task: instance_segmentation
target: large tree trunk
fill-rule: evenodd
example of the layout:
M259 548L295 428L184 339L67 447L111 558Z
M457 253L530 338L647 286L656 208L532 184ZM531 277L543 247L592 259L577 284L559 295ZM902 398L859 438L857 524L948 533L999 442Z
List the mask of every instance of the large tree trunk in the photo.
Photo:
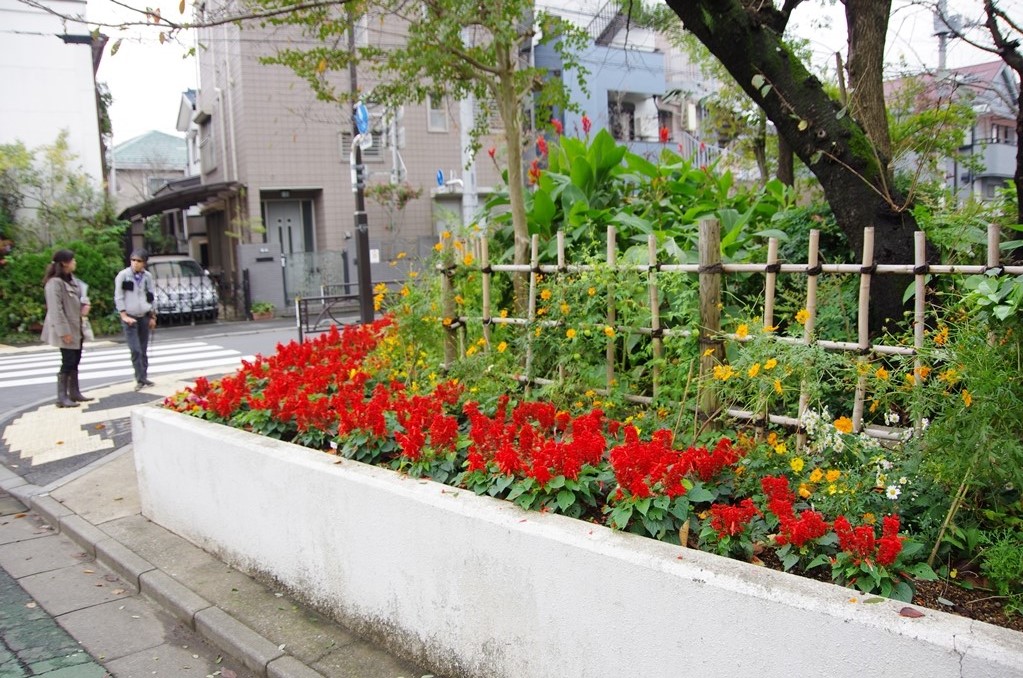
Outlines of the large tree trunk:
M792 149L784 137L778 136L778 166L776 176L781 182L790 187L794 186L794 161Z
M849 103L850 112L861 125L881 157L891 158L891 144L883 88L884 48L892 0L845 0L849 36L848 40Z
M665 0L670 8L680 17L687 28L718 58L739 85L763 110L795 153L818 178L838 223L858 256L862 248L864 227L875 226L875 262L880 263L912 263L915 221L905 204L905 198L894 189L887 156L872 144L864 129L852 116L842 114L842 106L827 94L820 83L780 39L788 17L768 2L746 5L740 0ZM902 319L902 295L908 281L907 277L885 275L872 278L871 329L878 332L887 319Z

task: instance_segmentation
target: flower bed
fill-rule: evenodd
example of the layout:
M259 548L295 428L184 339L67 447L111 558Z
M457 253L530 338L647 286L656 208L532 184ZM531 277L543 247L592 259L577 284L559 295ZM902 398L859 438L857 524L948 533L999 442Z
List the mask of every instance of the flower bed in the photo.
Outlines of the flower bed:
M133 412L133 438L144 515L242 569L269 577L354 629L449 676L536 678L606 675L675 676L683 667L693 675L828 676L895 675L1015 676L1023 662L1023 641L1019 633L929 610L917 618L902 616L903 603L860 595L849 590L556 515L525 511L510 503L322 453L165 410L140 409Z

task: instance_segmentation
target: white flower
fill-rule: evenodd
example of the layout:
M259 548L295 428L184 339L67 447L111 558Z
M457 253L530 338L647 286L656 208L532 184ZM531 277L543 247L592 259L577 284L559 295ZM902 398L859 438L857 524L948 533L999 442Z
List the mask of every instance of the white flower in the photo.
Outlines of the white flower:
M900 418L898 413L892 412L887 412L884 416L884 420L887 426L894 426L900 422Z
M921 426L922 430L926 430L929 426L930 422L928 418L925 417L921 419Z
M901 490L898 486L894 485L889 485L886 490L886 494L887 498L894 501L900 496Z
M879 466L884 470L889 470L893 467L893 463L886 459L882 458L879 462Z
M901 476L898 481L900 485L904 485L908 483L908 478L904 476Z

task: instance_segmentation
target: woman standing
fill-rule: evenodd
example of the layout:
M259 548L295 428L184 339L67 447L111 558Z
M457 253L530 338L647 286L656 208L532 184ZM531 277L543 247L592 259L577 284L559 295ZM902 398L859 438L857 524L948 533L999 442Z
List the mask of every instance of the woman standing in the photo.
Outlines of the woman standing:
M47 310L42 331L42 341L61 349L61 364L57 384L57 407L78 407L81 401L91 400L80 393L78 382L78 372L82 351L83 334L82 329L82 307L81 294L73 276L76 264L73 251L62 249L56 251L47 267L43 282Z

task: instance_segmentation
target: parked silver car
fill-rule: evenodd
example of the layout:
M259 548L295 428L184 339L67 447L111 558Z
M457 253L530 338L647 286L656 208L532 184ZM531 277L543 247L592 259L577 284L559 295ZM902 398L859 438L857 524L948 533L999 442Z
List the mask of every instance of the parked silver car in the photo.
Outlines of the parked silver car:
M153 274L156 289L154 303L157 312L160 316L179 320L216 319L218 315L218 295L215 283L204 269L193 259L185 255L152 255L147 262L147 269Z

